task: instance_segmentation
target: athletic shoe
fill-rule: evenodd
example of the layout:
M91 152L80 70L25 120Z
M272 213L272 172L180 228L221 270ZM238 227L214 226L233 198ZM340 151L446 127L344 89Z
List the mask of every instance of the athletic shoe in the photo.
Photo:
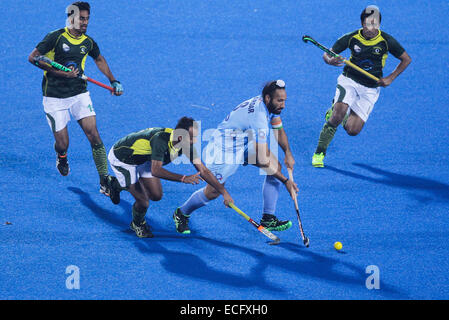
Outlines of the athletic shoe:
M66 154L62 156L57 153L56 167L62 176L66 176L68 175L70 171L69 164L67 158L67 154Z
M100 179L100 188L99 192L109 197L110 195L109 178L111 176L107 175L106 176L102 176Z
M260 225L270 231L283 231L288 229L292 226L292 222L288 220L284 221L278 220L276 216L267 214L264 214L260 222Z
M176 229L178 233L186 234L190 234L190 230L188 224L189 216L186 216L183 214L182 213L178 207L173 214L173 219L175 223Z
M139 238L152 238L153 236L153 235L145 220L140 224L135 224L133 220L130 225L131 230L133 230Z
M325 156L323 152L322 152L318 154L316 153L314 153L312 160L312 165L315 167L324 167L324 161L323 161Z
M120 202L120 193L122 189L116 177L108 175L103 177L100 180L100 193L101 193L109 197L113 203L114 204L119 204Z
M325 121L327 122L330 118L332 116L333 110L333 105L332 107L328 109L325 115Z
M116 177L112 176L109 176L108 182L110 190L110 198L114 205L115 204L116 205L120 203L120 193L122 189Z

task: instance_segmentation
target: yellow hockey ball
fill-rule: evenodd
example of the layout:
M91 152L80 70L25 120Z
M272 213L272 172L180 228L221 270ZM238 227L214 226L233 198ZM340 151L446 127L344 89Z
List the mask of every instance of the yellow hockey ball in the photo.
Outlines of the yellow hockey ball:
M334 248L337 250L341 250L342 248L343 247L341 242L335 242L334 244Z

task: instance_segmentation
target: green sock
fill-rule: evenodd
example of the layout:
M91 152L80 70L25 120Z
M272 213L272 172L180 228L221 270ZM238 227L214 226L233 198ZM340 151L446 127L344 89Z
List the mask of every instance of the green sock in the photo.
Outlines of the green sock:
M106 151L103 143L100 143L93 146L92 147L92 152L94 161L98 172L100 177L101 178L107 175L108 175L108 167L107 162Z
M133 222L138 225L139 225L144 221L146 213L147 210L146 210L143 212L139 212L135 207L135 202L132 208L132 212Z
M337 127L332 126L329 122L326 122L323 127L320 134L317 148L315 152L315 153L319 154L320 153L326 154L326 151L335 134Z

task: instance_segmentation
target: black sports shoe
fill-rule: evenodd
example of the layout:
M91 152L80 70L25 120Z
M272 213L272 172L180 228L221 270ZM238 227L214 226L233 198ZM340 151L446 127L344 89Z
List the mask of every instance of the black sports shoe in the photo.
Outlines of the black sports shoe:
M150 229L146 223L145 219L141 224L137 224L132 221L130 225L131 230L133 230L139 238L152 238L153 236L152 231L151 233Z
M58 153L57 152L56 166L58 170L62 176L66 176L68 175L70 171L69 164L67 158L67 154L66 154L62 156Z
M108 180L109 194L111 201L116 205L120 203L120 193L122 189L116 177L112 176L108 176Z
M260 226L261 225L265 228L270 231L283 231L288 229L292 226L292 222L288 220L284 221L278 220L276 216L268 214L264 214L260 222Z
M190 234L190 230L188 224L189 216L186 216L183 214L182 213L178 207L173 214L173 219L175 223L176 229L178 233L186 234Z
M107 175L100 178L100 193L101 193L109 197L114 204L119 204L120 202L120 197L121 187L116 177L108 175Z
M110 195L109 178L111 176L107 175L106 176L102 176L100 179L100 188L99 192L109 197Z

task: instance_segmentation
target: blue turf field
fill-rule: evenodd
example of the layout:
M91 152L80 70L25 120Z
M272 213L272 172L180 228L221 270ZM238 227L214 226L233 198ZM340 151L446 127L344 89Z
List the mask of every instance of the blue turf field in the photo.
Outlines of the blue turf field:
M287 82L288 103L283 118L296 161L295 178L300 188L300 207L305 230L312 242L309 249L301 246L294 206L283 189L278 204L278 216L293 220L293 228L278 234L282 240L280 246L268 246L264 237L240 216L217 201L195 213L191 220L192 235L183 237L175 232L170 214L197 188L163 181L164 199L149 206L148 221L156 235L154 239L141 240L128 230L132 200L130 194L122 193L122 203L117 207L98 192L97 177L88 142L75 120L69 123L70 141L69 158L72 171L68 177L61 177L55 168L52 135L44 117L40 87L42 73L27 62L27 56L47 32L64 26L66 1L52 1L51 6L43 6L41 1L0 1L3 14L1 55L0 182L0 299L449 299L449 235L448 105L448 27L449 5L447 1L374 1L382 11L382 29L396 37L413 59L412 64L389 88L383 89L375 109L361 134L350 138L340 127L329 149L325 169L316 169L309 165L323 121L323 115L333 97L339 69L325 65L318 49L299 40L306 33L329 47L342 34L358 28L360 11L370 2L359 1L317 1L215 1L197 0L139 1L93 1L88 33L97 41L113 72L125 88L123 97L111 97L104 89L89 85L97 116L99 131L108 150L117 139L131 132L153 126L174 126L179 116L188 115L202 121L203 130L216 126L235 105L259 93L264 81L281 78ZM242 168L229 180L228 188L237 205L256 220L261 216L263 179L255 168ZM366 266L377 265L380 271L380 290L365 288ZM66 289L66 268L71 264L80 268L80 290ZM95 79L106 81L89 57L86 73ZM192 174L194 167L169 165L169 170ZM389 74L399 61L390 55L384 72ZM345 251L339 254L333 248L334 241L342 241Z

